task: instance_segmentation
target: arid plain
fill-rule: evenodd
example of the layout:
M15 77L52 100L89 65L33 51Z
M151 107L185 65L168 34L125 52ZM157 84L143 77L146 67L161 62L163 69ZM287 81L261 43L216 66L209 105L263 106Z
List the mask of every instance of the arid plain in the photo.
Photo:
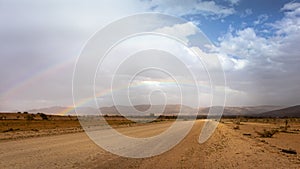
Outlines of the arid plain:
M26 119L28 115L20 114L14 114L19 116L17 120L1 119L0 148L0 168L300 168L300 158L298 152L300 152L300 120L296 118L282 119L270 118L234 118L222 119L217 129L209 140L202 144L198 144L198 138L205 120L201 119L196 121L191 131L180 143L170 150L160 155L148 158L137 159L121 157L110 153L97 146L83 131L76 117L72 116L48 116L47 120L38 119L38 114L35 120L30 120ZM131 137L147 137L159 134L165 130L172 124L173 120L158 120L155 122L147 124L137 124L122 118L111 117L107 119L109 123L120 132ZM273 134L270 136L264 136L269 132Z

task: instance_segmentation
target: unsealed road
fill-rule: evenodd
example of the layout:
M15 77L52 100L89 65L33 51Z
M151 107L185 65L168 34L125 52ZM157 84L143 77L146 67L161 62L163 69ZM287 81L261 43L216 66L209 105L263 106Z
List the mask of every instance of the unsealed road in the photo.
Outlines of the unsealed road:
M218 128L210 139L206 142L202 144L198 144L198 139L202 126L204 122L199 120L195 124L190 133L176 146L172 149L160 155L149 158L139 159L126 158L115 155L105 151L92 142L85 133L79 133L59 135L24 139L5 141L0 141L0 168L56 168L300 168L299 164L292 162L289 158L266 146L250 138L237 134L231 128L221 123ZM142 126L131 127L120 129L125 133L134 133L141 136L148 132L152 135L160 132L167 128L169 125L165 123L161 123Z

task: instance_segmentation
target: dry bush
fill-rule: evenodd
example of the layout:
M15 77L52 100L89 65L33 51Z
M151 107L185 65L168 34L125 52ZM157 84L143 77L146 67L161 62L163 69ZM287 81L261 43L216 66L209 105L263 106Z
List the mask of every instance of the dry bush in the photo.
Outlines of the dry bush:
M43 113L38 113L40 117L44 120L49 120L47 115Z
M279 131L275 129L269 130L264 129L263 132L255 131L259 136L260 134L260 137L267 138L271 138L274 134L278 132Z
M233 123L237 125L240 125L241 123L241 122L240 118L238 118L234 120Z
M34 120L34 118L33 114L29 114L26 116L26 120L29 121Z
M241 128L237 125L233 127L233 129L238 130Z
M240 121L236 121L235 124L240 125L241 124Z

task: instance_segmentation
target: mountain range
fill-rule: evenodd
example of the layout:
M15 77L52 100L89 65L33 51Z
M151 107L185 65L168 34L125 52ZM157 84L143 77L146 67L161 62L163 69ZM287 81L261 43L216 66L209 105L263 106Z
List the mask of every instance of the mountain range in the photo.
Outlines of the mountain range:
M300 117L300 105L289 107L280 106L264 105L259 106L248 106L236 107L232 106L224 107L223 116L244 116L265 117ZM140 115L148 115L151 113L158 115L161 110L164 110L162 114L165 115L177 115L181 110L183 115L194 115L198 112L198 115L207 115L211 108L222 108L217 106L211 107L202 107L198 109L187 106L176 104L171 105L166 105L165 107L161 105L135 105L134 108L139 111ZM27 110L31 113L36 113L40 112L48 114L71 115L76 115L74 108L70 107L64 107L56 106L52 107L37 109ZM138 115L133 111L133 107L125 106L118 106L102 107L99 109L104 116L105 114L110 115L120 115L119 111L124 115ZM79 112L83 112L87 115L92 115L99 114L99 110L90 107L81 107Z
M280 118L287 117L295 117L299 118L300 116L300 105L296 105L296 106L289 107L281 109L271 111L258 114L257 116L260 117L276 117Z

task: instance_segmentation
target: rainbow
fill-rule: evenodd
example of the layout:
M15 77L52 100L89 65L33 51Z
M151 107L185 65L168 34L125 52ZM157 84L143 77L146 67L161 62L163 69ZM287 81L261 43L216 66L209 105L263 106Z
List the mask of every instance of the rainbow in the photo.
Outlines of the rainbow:
M0 94L0 98L2 98L6 100L8 100L11 98L16 98L19 94L19 93L28 89L35 83L41 80L49 75L58 74L56 73L61 72L63 71L70 66L73 66L74 64L74 59L71 59L71 58L67 60L66 61L57 63L58 64L51 65L47 67L43 70L41 71L37 71L29 76L28 76L25 78L20 79L20 81L14 85L11 86L5 90L6 91Z
M113 91L110 89L103 90L103 91L96 94L95 95L95 96L83 99L76 103L76 107L80 107L85 105L95 100L95 98L111 95L113 92L117 92L128 89L128 86L122 86L120 87L113 90ZM178 84L173 81L169 80L164 80L162 81L142 81L138 83L134 83L134 85L131 85L130 88L134 88L143 87L151 85L171 86L177 86ZM62 115L66 115L70 112L75 110L75 108L74 106L70 106L57 114ZM195 85L191 85L192 83L190 82L184 81L188 83L180 83L181 86L191 87L195 87ZM201 86L201 88L205 88L205 90L209 91L210 89L211 88L206 85Z
M26 90L32 86L32 84L33 84L41 80L49 75L54 75L65 70L67 68L74 65L74 59L71 58L63 62L60 62L57 64L49 66L45 69L41 71L35 73L29 77L21 79L21 81L12 86L6 90L6 92L0 94L0 98L4 98L6 100L17 97L19 93ZM76 103L76 107L84 106L85 104L89 103L95 99L96 96L96 98L105 96L110 95L114 92L116 92L129 89L128 88L128 86L122 86L118 88L117 88L112 91L111 89L107 89L100 92L96 94L92 97L83 99ZM158 81L142 81L138 83L134 83L134 84L129 87L133 88L149 86L153 85L168 86L177 86L177 84L172 80L162 80ZM66 115L70 112L75 110L74 104L73 106L69 106L65 109L58 113L56 114L61 115ZM180 85L185 86L191 87L192 85L194 88L193 82L188 81L184 81L184 83L180 83ZM206 85L200 87L211 89Z

